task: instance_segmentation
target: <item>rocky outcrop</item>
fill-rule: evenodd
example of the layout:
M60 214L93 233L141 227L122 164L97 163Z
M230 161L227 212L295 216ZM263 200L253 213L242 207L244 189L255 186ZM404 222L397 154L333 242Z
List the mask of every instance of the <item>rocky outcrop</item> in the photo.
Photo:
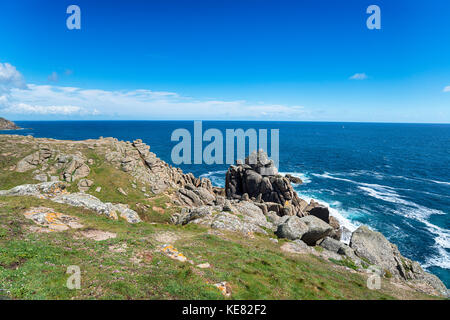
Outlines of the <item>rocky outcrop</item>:
M286 174L285 177L292 183L297 184L301 184L304 182L301 179L301 178L296 177L290 174Z
M26 218L31 220L41 227L31 227L31 230L37 232L43 232L64 231L70 229L70 228L75 229L81 228L84 226L79 222L79 218L67 215L56 211L50 208L42 207L35 207L29 209L23 213Z
M209 205L213 205L216 199L216 196L210 190L206 188L201 186L197 187L190 183L185 185L185 187L177 190L177 196L179 201L183 204L187 206L196 206Z
M21 129L15 123L4 118L0 117L0 130L14 130Z
M358 256L365 258L373 264L383 267L388 271L392 271L396 274L398 274L397 266L397 262L395 261L393 247L389 241L380 233L371 230L365 226L360 226L353 234L350 243L350 247L354 249Z
M308 230L308 226L303 222L296 216L286 216L282 217L277 228L276 234L278 237L293 240L301 239Z
M343 234L344 228L341 228L339 221L334 217L333 216L329 216L329 225L334 229L330 232L329 236L334 239L337 240L343 240Z
M54 173L59 170L62 171L59 178L64 181L71 182L87 177L91 171L89 167L85 162L87 161L79 151L75 154L64 154L55 149L50 148L48 145L39 145L38 150L21 159L17 164L16 169L17 172L25 172L31 170L36 170L32 172L36 172L35 180L43 181L47 181L49 177L43 172L48 169L49 165L48 164L50 159L55 159L52 169Z
M261 209L255 204L251 202L244 201L242 202L238 202L232 203L231 212L238 216L241 216L244 221L255 225L261 227L268 229L272 229L274 227L272 223L269 222Z
M424 271L417 262L412 261L402 256L396 246L388 241L380 232L372 231L366 226L362 226L353 232L350 243L350 246L358 257L362 258L374 265L381 267L385 275L392 276L408 280L423 282L433 287L439 294L444 296L448 294L446 287L437 277Z
M327 236L322 240L319 243L320 246L328 251L336 253L342 256L344 256L351 260L354 264L360 267L363 266L363 261L359 258L355 254L354 250L347 245L342 242ZM364 264L365 267L368 267L368 264Z
M197 219L212 215L212 207L208 206L202 206L204 207L188 208L182 208L180 213L177 213L172 216L171 219L174 224L177 224L184 225Z
M177 213L172 216L172 222L176 224L181 224L194 223L204 225L214 229L218 229L238 232L246 235L254 232L263 234L267 234L267 229L274 230L274 225L268 221L260 208L251 202L242 202L225 200L223 204L219 205L213 205L188 208L182 208L180 213Z
M37 184L29 184L17 186L9 190L0 190L0 196L33 196L39 198L44 198L58 203L62 203L77 207L82 207L86 209L92 210L109 218L117 220L120 217L131 223L135 223L142 222L138 214L123 204L119 204L105 203L91 195L83 193L73 193L71 194L66 191L66 184L58 181L56 182L48 182Z
M60 194L67 193L66 188L66 184L61 182L43 182L45 183L20 185L7 190L0 190L0 196L32 196L40 198L51 198L56 196Z
M321 241L320 246L330 251L338 253L337 252L343 247L341 246L346 245L340 241L333 239L329 237L326 237Z
M74 155L70 157L65 156L59 156L58 163L63 166L64 170L61 176L62 180L70 182L75 181L79 179L84 178L88 176L90 172L90 167L84 162L86 161L83 157L79 155Z
M321 219L322 220L327 223L330 223L330 218L329 209L326 207L311 199L310 204L305 207L304 210L306 212L310 215L314 216Z
M324 238L329 235L332 230L331 226L315 216L309 215L299 220L307 226L307 231L303 235L301 239L303 241L309 245L314 246L320 240Z
M220 212L202 219L198 219L193 222L199 224L215 229L237 232L246 235L253 233L268 234L265 230L259 226L253 223L247 221L243 218L228 212Z
M184 174L181 169L172 167L157 157L154 153L150 151L150 147L139 139L132 142L126 142L111 138L104 138L100 141L105 144L109 144L112 151L106 154L106 160L118 168L128 173L143 184L148 185L151 192L155 194L159 194L174 188L177 192L173 199L175 203L181 206L200 206L212 203L216 197L210 179L201 178L197 178L191 173Z
M29 155L24 158L17 163L16 170L18 172L25 172L29 170L35 169L49 159L52 155L52 150L47 146L40 146L38 151L36 151Z
M261 150L253 153L245 159L245 163L231 166L228 170L226 174L225 192L228 199L251 199L257 202L264 202L275 203L277 208L276 210L267 209L267 211L274 211L281 215L293 215L304 216L305 214L302 209L306 207L307 203L298 197L297 193L293 189L288 178L279 175L277 170L272 160L269 160L267 154Z

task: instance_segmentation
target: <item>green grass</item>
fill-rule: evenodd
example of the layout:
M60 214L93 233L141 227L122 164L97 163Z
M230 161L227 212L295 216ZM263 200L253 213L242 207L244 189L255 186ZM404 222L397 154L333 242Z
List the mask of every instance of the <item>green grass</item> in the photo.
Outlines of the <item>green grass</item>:
M31 171L20 173L10 170L10 167L16 165L19 161L19 160L32 153L38 149L32 149L30 150L29 146L20 144L10 143L8 138L4 135L0 135L0 146L1 144L0 153L0 190L9 189L15 186L22 184L31 183L37 182L33 180Z
M10 298L17 299L218 299L224 298L212 284L223 281L229 282L233 292L232 299L391 299L399 295L388 286L383 290L368 290L365 284L366 280L362 275L334 268L332 263L311 255L291 255L283 253L279 248L283 241L278 244L271 243L267 236L258 235L250 239L236 234L224 232L223 236L209 235L206 228L196 225L177 226L166 224L150 224L145 222L131 225L123 220L114 221L90 211L29 197L0 197L0 287L10 291ZM24 209L37 206L46 206L67 214L79 217L85 229L95 229L117 233L116 238L98 242L78 236L76 230L54 233L30 233L27 228L34 223L22 216ZM177 249L196 264L208 262L213 266L208 269L199 269L193 265L172 260L156 250L160 244L155 240L156 236L167 232L175 233L179 239L175 243ZM82 290L69 290L65 284L69 276L66 271L69 265L79 265L82 271ZM138 264L132 262L132 258L143 252L147 252L152 260ZM126 252L118 253L108 250L108 246L119 245L127 244ZM420 294L413 297L427 297Z
M313 247L317 252L323 252L324 250L324 248L320 246L317 246L317 245Z
M68 207L43 200L24 197L11 197L9 198L0 198L0 221L5 222L0 240L0 287L9 290L12 298L23 299L68 299L73 297L87 299L91 298L112 299L167 299L171 298L184 299L220 299L221 295L217 289L207 284L200 276L193 274L192 266L174 261L155 250L157 245L151 237L156 229L151 225L130 225L123 221L113 221L89 211ZM11 214L12 211L19 212L30 206L46 206L82 218L85 229L93 228L117 233L117 238L98 242L84 238L77 239L75 230L58 233L29 233L26 228L33 223L24 218L22 214ZM69 265L79 265L82 271L82 290L70 290L65 286L68 276L65 271ZM130 259L141 251L152 251L152 262L136 266ZM126 243L128 248L126 253L115 253L108 250L109 245ZM185 232L201 232L198 228L187 228ZM173 226L163 226L162 230L173 230Z
M205 271L205 277L217 282L226 280L232 284L233 298L238 299L350 299L354 298L371 299L393 299L389 295L367 290L364 279L358 275L352 275L333 270L325 263L310 256L287 257L281 253L277 246L267 241L262 241L262 237L258 239L242 241L242 238L236 237L233 241L225 240L214 235L202 234L188 242L184 241L178 245L181 252L188 252L195 257L206 260L214 267Z
M349 258L345 258L341 260L338 260L333 258L329 258L330 261L338 265L344 266L354 270L358 270L358 266L350 259Z

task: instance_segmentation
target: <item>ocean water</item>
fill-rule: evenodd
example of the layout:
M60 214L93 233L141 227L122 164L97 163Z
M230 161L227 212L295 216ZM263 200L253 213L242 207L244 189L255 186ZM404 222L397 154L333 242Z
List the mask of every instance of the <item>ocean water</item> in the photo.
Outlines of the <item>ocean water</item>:
M426 270L437 275L450 288L450 124L388 124L342 123L280 122L227 122L205 121L202 129L217 128L225 135L225 129L279 129L280 171L302 177L304 184L294 186L300 196L306 199L313 198L329 206L332 212L341 222L351 229L363 224L383 233L389 240L397 245L404 256L419 261ZM193 121L66 121L44 122L18 121L18 125L27 129L13 132L9 131L0 132L63 139L77 140L110 136L123 140L143 139L161 159L171 164L171 150L178 143L170 141L171 133L177 128L186 128L193 134ZM228 165L180 165L183 171L210 178L215 186L223 186Z

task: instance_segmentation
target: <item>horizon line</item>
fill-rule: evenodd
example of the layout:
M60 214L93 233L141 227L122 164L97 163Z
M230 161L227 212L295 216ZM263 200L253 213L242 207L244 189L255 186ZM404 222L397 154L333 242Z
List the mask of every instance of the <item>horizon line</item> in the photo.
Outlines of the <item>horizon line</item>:
M385 124L427 124L446 125L450 125L450 122L399 122L377 121L348 121L326 120L244 120L246 119L238 120L228 120L206 119L143 119L145 120L139 119L100 119L96 120L90 119L70 120L66 119L54 120L47 120L9 120L15 122L124 122L128 121L143 122L155 122L159 121L164 122L191 122L195 121L216 122L279 122L302 123L342 123Z

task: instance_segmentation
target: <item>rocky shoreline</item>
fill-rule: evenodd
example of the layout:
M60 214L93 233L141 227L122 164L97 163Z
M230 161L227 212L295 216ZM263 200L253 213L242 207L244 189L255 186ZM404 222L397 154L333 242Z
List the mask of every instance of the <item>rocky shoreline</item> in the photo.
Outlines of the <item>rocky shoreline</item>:
M15 124L15 123L4 118L0 117L0 130L15 130L22 129Z
M313 200L309 203L299 197L290 183L300 184L301 180L292 176L279 174L272 161L261 151L252 153L244 162L233 165L227 170L225 188L214 187L209 179L195 177L167 164L150 151L150 147L140 140L129 142L120 141L114 138L104 138L81 141L66 141L9 135L10 142L31 145L29 152L7 170L22 173L32 173L33 179L40 183L18 185L8 190L0 191L0 196L31 196L73 206L86 208L112 219L124 219L131 224L143 222L138 211L131 209L127 204L102 201L93 194L101 192L101 187L90 179L92 167L96 160L85 155L94 152L102 156L111 166L129 175L133 188L140 184L144 195L166 195L177 209L171 217L172 223L176 225L198 224L213 229L235 232L248 236L257 233L269 236L272 242L280 243L280 251L317 255L328 260L335 260L353 266L352 270L365 274L377 273L381 277L405 283L420 292L447 297L448 291L444 284L435 276L424 271L418 263L402 256L397 247L391 243L380 233L363 226L352 233L348 245L341 241L342 234L351 232L340 226L336 218L330 215L329 209ZM120 194L127 197L127 192L121 188ZM145 205L135 205L145 211Z

